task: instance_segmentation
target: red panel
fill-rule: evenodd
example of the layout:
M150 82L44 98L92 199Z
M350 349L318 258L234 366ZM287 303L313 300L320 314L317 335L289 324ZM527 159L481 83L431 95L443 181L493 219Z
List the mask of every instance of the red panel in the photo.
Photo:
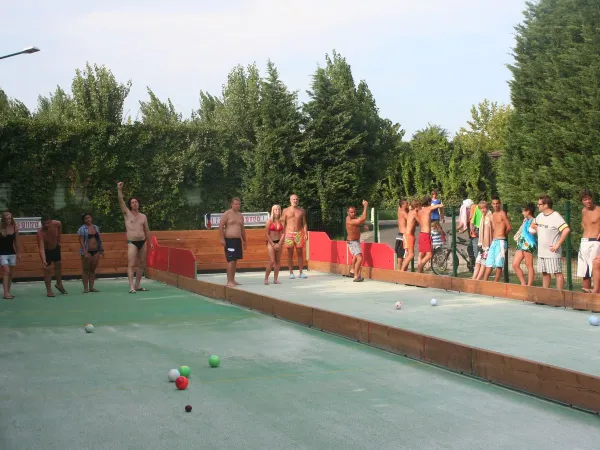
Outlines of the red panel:
M160 246L155 248L155 254L152 267L158 270L168 271L169 251L169 247L164 247Z
M331 241L325 232L311 232L309 234L309 259L313 261L324 262L329 262L341 264L347 264L349 260L347 245L345 241Z
M389 245L378 243L365 243L361 243L361 248L363 252L363 266L368 267L382 269L394 270L395 260L395 252Z
M193 252L190 250L178 248L169 248L169 272L179 275L191 278L196 278L197 271L196 270L196 259Z
M153 235L152 240L152 241L154 248L154 250L152 250L148 249L147 254L147 266L151 268L157 268L156 265L155 267L159 244L157 240Z

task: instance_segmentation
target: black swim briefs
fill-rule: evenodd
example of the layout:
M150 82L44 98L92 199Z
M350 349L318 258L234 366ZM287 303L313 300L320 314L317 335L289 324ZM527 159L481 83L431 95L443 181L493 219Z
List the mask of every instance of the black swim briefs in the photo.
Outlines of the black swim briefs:
M225 238L225 255L227 261L235 261L243 258L242 242L241 238Z
M139 240L131 241L133 240L128 240L128 244L132 244L136 246L138 249L139 251L145 244L146 240Z

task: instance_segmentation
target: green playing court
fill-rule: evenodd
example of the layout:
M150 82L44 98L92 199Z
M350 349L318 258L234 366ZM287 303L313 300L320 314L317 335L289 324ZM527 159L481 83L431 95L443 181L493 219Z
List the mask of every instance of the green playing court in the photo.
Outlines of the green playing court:
M148 280L144 282L149 291L129 295L126 280L101 279L96 283L100 293L82 294L80 281L64 282L69 294L45 298L43 283L18 283L13 290L16 299L0 303L0 449L164 449L168 448L209 449L294 449L505 448L597 448L600 437L600 417L482 382L308 328ZM168 370L186 363L192 370L188 389L180 392L167 379ZM212 354L221 356L221 367L210 369L207 358ZM87 323L95 324L95 332L87 335L82 327ZM193 405L190 414L184 411L185 404Z
M428 288L422 288L368 280L362 283L353 283L351 278L311 271L306 279L289 280L285 272L280 275L280 285L263 285L264 273L252 272L238 274L236 278L241 284L241 289L309 306L316 307L476 347L494 351L598 376L600 372L600 352L590 350L597 348L600 337L600 327L591 326L588 321L591 312L568 309L466 293L460 293ZM199 275L197 279L223 284L224 275L219 274ZM398 300L403 303L403 311L396 311L395 304ZM432 307L429 302L433 298L438 299L438 306Z

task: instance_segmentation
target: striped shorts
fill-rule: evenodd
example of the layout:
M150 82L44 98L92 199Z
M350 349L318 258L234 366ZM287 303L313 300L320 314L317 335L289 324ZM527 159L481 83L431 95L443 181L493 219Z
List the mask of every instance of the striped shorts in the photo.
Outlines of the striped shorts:
M562 273L562 258L543 258L539 257L537 264L539 272L551 274L555 274Z

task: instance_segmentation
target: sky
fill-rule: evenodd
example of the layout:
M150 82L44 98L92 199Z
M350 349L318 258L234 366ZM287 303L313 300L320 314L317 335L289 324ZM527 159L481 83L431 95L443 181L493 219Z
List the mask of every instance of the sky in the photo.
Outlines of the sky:
M53 93L58 85L69 92L76 68L84 69L86 63L106 65L120 82L132 81L132 88L125 103L124 114L136 119L139 115L139 101L148 101L147 86L164 102L168 97L185 118L198 107L200 89L219 96L228 74L235 66L256 63L263 75L268 58L276 65L282 79L290 90L298 91L299 101L307 101L312 75L319 66L325 66L325 55L337 51L351 65L355 82L365 80L374 95L381 116L401 125L407 139L430 123L446 128L451 137L470 119L470 107L486 99L504 104L510 103L509 81L512 75L506 65L512 63L515 28L523 19L524 0L485 1L481 0L302 0L232 0L228 1L184 0L140 0L89 2L66 0L0 0L3 22L0 28L0 55L11 53L32 45L40 48L41 52L0 60L0 86L8 96L22 101L32 110L36 108L38 96Z

